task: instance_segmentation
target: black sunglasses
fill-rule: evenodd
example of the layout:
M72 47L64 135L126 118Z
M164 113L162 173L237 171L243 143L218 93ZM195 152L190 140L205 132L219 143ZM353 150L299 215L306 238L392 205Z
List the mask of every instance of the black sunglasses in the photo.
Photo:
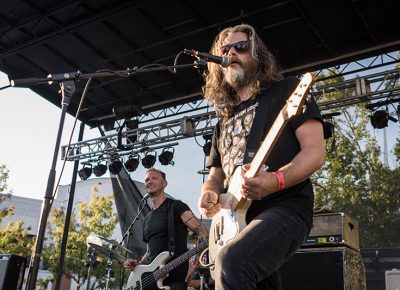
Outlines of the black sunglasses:
M243 41L241 41L234 43L225 45L220 48L221 53L225 55L226 54L230 51L232 47L239 53L243 53L247 51L248 50L250 46L250 42L247 40Z

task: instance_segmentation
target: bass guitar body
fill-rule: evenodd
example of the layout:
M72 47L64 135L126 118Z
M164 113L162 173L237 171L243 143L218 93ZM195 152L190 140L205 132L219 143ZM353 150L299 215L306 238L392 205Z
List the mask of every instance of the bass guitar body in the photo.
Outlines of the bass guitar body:
M156 283L159 289L168 289L170 288L163 285L163 281L167 276L162 277L157 280L153 279L152 274L154 271L158 270L163 267L170 258L169 252L162 252L155 258L151 264L147 265L140 265L136 266L133 272L131 273L127 282L127 289L138 290L146 289L146 285L147 287L150 282Z

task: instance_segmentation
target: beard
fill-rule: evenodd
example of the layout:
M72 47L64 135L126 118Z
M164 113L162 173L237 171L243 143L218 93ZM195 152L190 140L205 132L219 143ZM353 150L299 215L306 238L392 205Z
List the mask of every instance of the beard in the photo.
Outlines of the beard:
M234 89L237 90L246 86L250 84L254 81L255 77L256 74L254 69L252 69L248 64L247 66L242 63L238 61L235 61L236 65L237 66L233 67L232 66L228 67L224 74L224 78L227 83Z

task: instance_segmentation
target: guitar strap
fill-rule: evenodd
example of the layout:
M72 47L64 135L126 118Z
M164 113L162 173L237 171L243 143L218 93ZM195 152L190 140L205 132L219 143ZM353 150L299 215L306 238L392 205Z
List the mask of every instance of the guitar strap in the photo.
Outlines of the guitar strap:
M168 218L168 229L169 239L168 239L169 255L172 257L174 255L175 249L175 239L174 220L174 215L173 213L174 201L171 199L170 198L167 206Z
M250 163L260 146L268 131L266 129L270 128L272 125L276 116L273 116L269 113L271 109L277 107L277 108L271 112L279 112L282 108L288 98L299 83L299 79L295 77L289 77L273 84L258 96L258 104L250 133L247 140L247 144L244 156L243 164Z
M263 140L265 130L267 115L268 117L268 111L270 110L273 97L273 95L271 92L275 91L271 86L270 88L261 93L258 97L258 105L255 110L256 110L255 115L250 133L247 138L247 143L243 163L244 164L250 163L260 146L261 141Z

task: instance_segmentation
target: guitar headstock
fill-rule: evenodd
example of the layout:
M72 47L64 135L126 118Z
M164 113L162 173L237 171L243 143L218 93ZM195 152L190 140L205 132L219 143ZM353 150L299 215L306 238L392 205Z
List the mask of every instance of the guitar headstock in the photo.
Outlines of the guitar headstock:
M312 86L315 81L315 76L310 73L305 73L302 78L295 90L288 99L284 109L284 114L283 114L285 119L289 119L292 117L301 113L303 109L303 106L307 97L308 93Z

